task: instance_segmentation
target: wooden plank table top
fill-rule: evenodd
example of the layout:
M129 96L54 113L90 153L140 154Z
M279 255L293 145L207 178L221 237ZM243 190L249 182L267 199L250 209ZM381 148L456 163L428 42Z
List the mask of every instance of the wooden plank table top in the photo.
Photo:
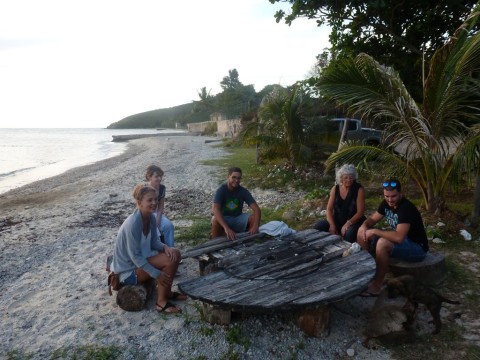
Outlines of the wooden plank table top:
M359 293L367 287L375 272L375 261L365 250L342 257L343 252L352 245L342 240L340 236L310 229L282 238L277 238L259 234L243 237L233 241L223 237L211 240L184 253L182 257L193 257L199 259L206 256L218 260L218 271L179 283L180 290L192 298L222 308L237 311L263 312L312 308L346 299Z

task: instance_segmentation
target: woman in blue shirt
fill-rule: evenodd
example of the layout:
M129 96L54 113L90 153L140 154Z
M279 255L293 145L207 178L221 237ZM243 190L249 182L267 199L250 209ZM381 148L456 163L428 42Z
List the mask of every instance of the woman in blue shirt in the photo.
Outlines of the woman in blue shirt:
M119 275L121 283L125 285L134 285L143 283L152 278L156 279L157 289L157 297L156 308L158 312L177 313L182 310L169 302L170 299L185 300L186 296L176 292L172 292L171 288L181 257L179 250L168 246L160 242L156 221L154 213L157 208L157 194L155 189L148 184L138 184L133 191L133 196L136 202L137 208L124 222L119 229L114 250L112 268Z

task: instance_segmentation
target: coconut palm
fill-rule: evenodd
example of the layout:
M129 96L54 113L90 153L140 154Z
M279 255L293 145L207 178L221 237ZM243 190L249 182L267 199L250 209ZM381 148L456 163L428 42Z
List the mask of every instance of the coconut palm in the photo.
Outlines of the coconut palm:
M469 17L442 48L437 50L431 60L428 76L424 86L423 104L417 104L406 89L397 72L390 68L381 65L368 55L360 54L356 58L337 63L325 70L318 84L321 94L347 108L350 114L360 114L376 125L380 125L385 129L386 137L385 145L378 147L362 146L350 143L343 146L327 160L327 168L331 168L337 163L351 162L363 165L372 159L390 174L403 175L412 179L418 186L421 191L427 210L437 212L443 209L446 190L451 189L456 190L477 175L479 167L480 132L474 128L464 125L469 121L478 122L480 114L479 100L480 90L479 81L474 79L480 72L480 33L473 30L480 13L480 7L478 3ZM401 147L402 151L396 151Z

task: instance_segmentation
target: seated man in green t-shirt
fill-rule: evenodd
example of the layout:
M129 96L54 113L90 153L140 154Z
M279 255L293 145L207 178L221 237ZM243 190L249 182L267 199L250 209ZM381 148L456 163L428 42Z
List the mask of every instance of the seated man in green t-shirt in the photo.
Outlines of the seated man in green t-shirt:
M213 205L212 234L212 238L226 235L228 239L232 240L236 239L236 233L248 231L251 235L259 232L259 227L261 216L261 212L259 207L249 191L240 185L242 174L241 168L236 167L232 167L228 169L227 182L221 185L217 190L213 199ZM245 202L252 210L254 214L243 213L243 206Z

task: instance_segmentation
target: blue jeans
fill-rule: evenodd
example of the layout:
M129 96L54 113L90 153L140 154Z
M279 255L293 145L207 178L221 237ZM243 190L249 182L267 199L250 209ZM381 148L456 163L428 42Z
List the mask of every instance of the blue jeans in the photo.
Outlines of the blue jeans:
M231 229L237 233L245 232L247 229L248 224L248 220L251 215L248 213L242 213L241 215L235 216L224 216L225 221Z
M392 251L389 257L409 262L416 262L423 261L426 255L426 253L421 246L417 243L413 241L408 238L405 238L402 243L399 244L395 243Z
M166 216L162 215L159 231L163 234L163 241L167 246L171 247L175 247L174 238L174 226L173 224Z
M136 272L134 269L129 276L122 281L120 282L124 285L137 285L138 281Z

